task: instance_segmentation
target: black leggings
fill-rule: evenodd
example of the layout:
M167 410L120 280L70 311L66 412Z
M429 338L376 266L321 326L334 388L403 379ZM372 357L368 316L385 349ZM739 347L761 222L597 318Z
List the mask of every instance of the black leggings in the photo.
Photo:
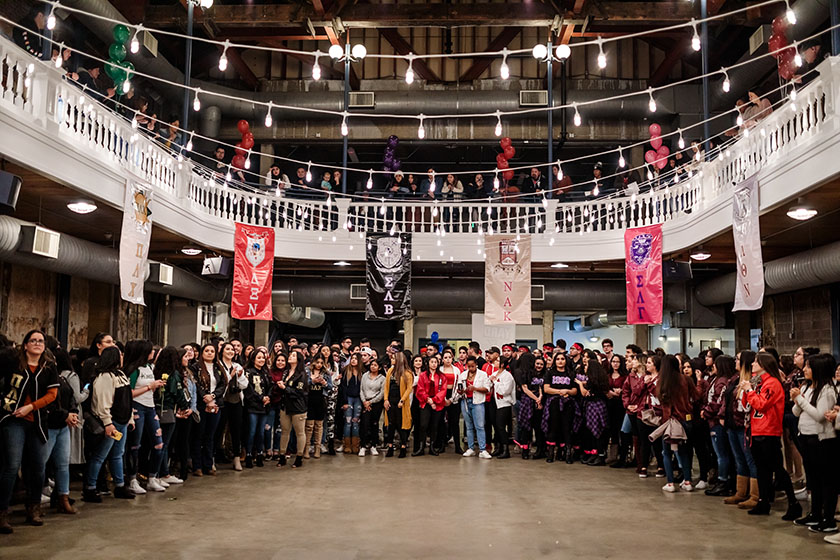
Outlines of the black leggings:
M777 483L786 494L789 504L797 503L790 477L784 467L781 444L781 438L777 436L752 436L751 451L756 464L759 488L760 502L767 504L772 503L774 496L774 476Z
M625 414L625 410L620 397L616 397L607 399L608 421L608 432L609 442L613 444L620 444L620 432L623 422Z
M402 425L402 413L403 409L398 406L399 400L394 401L390 401L390 408L387 412L388 424L385 431L385 436L384 440L386 444L393 445L395 441L395 436L399 431L400 446L405 447L407 443L408 437L410 430L406 430L398 427Z
M833 520L837 504L837 475L836 471L838 452L838 446L836 438L827 439L820 441L816 435L806 435L800 434L798 438L802 455L808 489L811 491L811 513L825 520Z
M451 435L455 444L456 449L461 447L460 436L460 403L455 403L444 408L443 412L446 422L440 424L435 442L437 448L445 448Z
M491 442L495 441L493 433L496 425L496 417L497 409L494 398L490 398L490 400L485 403L485 424L486 440L489 447Z
M495 416L496 436L496 444L500 446L507 445L511 436L512 410L513 410L513 406L507 406L505 407L497 408Z
M384 407L384 402L381 401L371 404L370 411L362 410L361 417L361 447L367 447L378 444L379 439L379 428L378 424Z
M699 465L699 469L700 473L699 480L708 481L708 474L711 462L711 437L707 420L699 419L698 415L694 420L686 423L689 428L688 438L689 448L689 455L692 456L692 452L696 453Z
M244 408L241 402L234 403L226 402L223 410L224 418L227 424L228 432L230 439L232 453L235 458L241 454L241 446L243 426L243 422ZM218 432L223 432L223 429Z
M573 412L571 402L566 402L562 411L560 411L559 401L557 396L550 404L549 432L547 435L547 443L550 445L559 445L557 444L571 445L572 439L572 434ZM562 435L562 441L559 440Z
M415 449L425 449L426 439L426 435L435 435L444 412L443 410L439 411L434 410L432 405L428 404L420 410L419 423L415 431ZM433 439L432 445L435 443Z
M195 423L192 416L183 419L179 418L176 419L175 450L174 456L176 457L179 464L180 473L179 475L182 479L186 478L189 472L189 466L188 462L190 457L190 437L193 424Z

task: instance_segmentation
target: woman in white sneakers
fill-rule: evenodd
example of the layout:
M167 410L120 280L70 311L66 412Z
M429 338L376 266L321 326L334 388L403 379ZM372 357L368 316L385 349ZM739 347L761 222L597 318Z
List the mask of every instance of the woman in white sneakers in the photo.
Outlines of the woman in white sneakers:
M476 442L480 451L479 457L485 459L493 458L486 450L486 444L484 424L484 409L486 396L492 387L486 373L478 369L475 356L468 356L466 364L466 369L459 375L455 390L462 396L460 400L467 434L467 448L463 455L465 457L471 457L476 455L475 448Z

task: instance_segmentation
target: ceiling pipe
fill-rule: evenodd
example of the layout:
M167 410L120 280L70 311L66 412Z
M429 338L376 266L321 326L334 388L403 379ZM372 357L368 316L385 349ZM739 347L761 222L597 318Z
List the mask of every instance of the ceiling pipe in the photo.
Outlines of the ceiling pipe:
M600 328L604 328L612 326L627 326L627 313L625 309L619 310L601 312L597 312L592 314L570 322L570 328L576 332L584 332Z

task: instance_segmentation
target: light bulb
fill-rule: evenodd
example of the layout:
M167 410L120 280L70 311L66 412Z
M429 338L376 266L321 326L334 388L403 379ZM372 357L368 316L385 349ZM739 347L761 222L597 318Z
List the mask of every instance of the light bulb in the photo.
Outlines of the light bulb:
M657 107L655 101L653 97L653 90L649 88L649 108L650 112L656 112Z
M122 90L124 94L129 92L131 88L131 84L129 80L123 81Z
M792 102L796 101L797 95L797 91L795 87L792 83L792 88L789 95L790 99Z
M138 120L137 122L136 115L133 119L132 117L131 125L132 129L137 129L139 125Z
M685 147L685 143L681 130L679 132L678 146L680 150L684 149Z
M415 76L414 72L411 66L410 65L406 72L405 77L405 82L409 85L413 83Z
M495 191L499 190L500 184L499 178L498 175L498 171L496 171L496 173L494 177L493 186L494 191Z
M722 88L723 92L727 93L730 91L731 87L731 83L728 75L726 71L725 70L723 71L724 75L724 80L722 84Z
M563 174L561 162L558 159L557 164L558 170L556 176L558 181L562 181L563 177Z
M620 149L619 152L619 157L618 164L620 168L624 168L626 165L626 161Z
M305 175L305 179L307 183L311 182L312 180L311 167L311 162L309 162L307 168L306 174Z
M55 28L56 24L56 18L54 13L55 9L55 5L54 4L49 14L46 25L47 29L52 30Z
M137 36L140 30L139 26L137 31L133 37L130 44L130 52L133 54L137 54L139 51L140 44Z
M224 46L222 53L219 60L218 67L221 72L226 71L228 64L228 60L226 56L226 53L229 47L230 42L226 40Z
M269 102L264 124L265 124L266 127L271 127L273 122L272 116L271 114L272 102Z
M426 133L424 125L424 118L422 114L420 116L420 123L418 129L418 138L422 140L426 137Z
M701 40L697 30L697 27L694 19L692 18L691 22L692 24L694 33L691 42L691 44L694 51L701 51Z
M743 125L743 118L741 114L739 112L736 118L736 125L740 127L741 126Z
M346 114L343 118L341 125L341 135L343 136L347 136L349 132L349 131L347 123L347 118Z
M599 52L597 59L597 64L600 69L604 69L606 66L606 57L603 48L603 39L599 36L597 40Z
M500 68L500 76L503 80L507 80L510 76L510 72L508 64L503 59L503 61Z
M194 134L192 131L186 145L186 150L188 151L192 151L193 147L193 141L192 141Z
M315 56L314 62L312 70L312 77L314 81L320 80L321 76L321 69L318 61L322 51L316 51Z
M369 169L369 175L368 179L366 183L366 188L367 190L371 190L373 186L372 172L372 168L370 171Z
M248 169L250 169L251 165L250 161L250 157L247 157L244 164L244 168L247 170Z
M799 52L797 51L794 57L794 62L797 67L801 67L803 63L802 58Z
M341 59L344 53L344 49L340 46L342 45L334 44L329 47L328 53L331 58L336 60Z
M534 46L532 50L532 55L535 59L542 60L546 58L547 54L547 48L545 44L539 43Z
M652 181L654 177L653 178L653 174L649 168L647 172L647 177L648 181Z
M596 183L594 188L592 191L592 195L597 197L599 194L599 187L597 183Z
M496 137L500 137L502 133L502 126L500 113L498 110L496 113L497 118L497 122L494 129L494 133Z
M791 8L788 0L786 0L786 18L790 24L794 25L797 21L795 14Z
M575 126L580 126L582 122L582 120L579 112L576 106L575 107L575 113L573 119L573 121Z
M193 102L193 107L194 111L199 111L201 107L201 104L199 98L199 93L200 89L196 89Z
M360 60L365 58L367 54L366 47L362 44L357 44L352 47L351 52L353 57Z
M55 59L54 63L56 68L58 69L62 67L63 62L63 58L62 54L64 49L62 42L58 50L58 54Z
M566 60L571 54L571 50L568 44L561 44L556 47L555 53L557 58L561 60Z

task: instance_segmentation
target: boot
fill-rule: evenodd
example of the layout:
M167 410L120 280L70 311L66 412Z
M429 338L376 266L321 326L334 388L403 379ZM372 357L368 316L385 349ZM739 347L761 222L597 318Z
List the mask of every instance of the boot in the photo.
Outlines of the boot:
M534 460L537 460L546 458L546 448L545 444L541 444L536 446L536 453L533 457Z
M749 510L748 513L750 515L770 515L771 507L769 503L764 501L759 500L755 507Z
M405 458L406 456L406 447L400 447L398 458Z
M492 451L491 456L494 457L499 457L503 452L503 446L499 444L496 444L495 449Z
M305 424L305 437L306 443L304 447L304 451L303 458L308 459L310 458L309 449L314 429L315 421L311 420L307 420Z
M596 454L591 461L587 463L590 466L606 466L606 459L605 455Z
M128 499L132 500L135 499L135 495L127 486L123 485L124 486L115 486L113 495L115 499Z
M314 451L314 458L319 459L321 455L321 444L323 433L323 421L314 421L314 426L313 433L315 442Z
M280 453L278 456L278 460L277 464L277 468L285 466L287 464L287 460L284 454Z
M70 504L70 500L68 495L61 495L58 499L57 513L66 514L76 514L77 510Z
M530 451L528 447L527 446L523 446L521 450L521 458L524 460L528 460L530 457Z
M329 439L328 444L328 454L332 456L336 456L335 445L335 440L333 439Z
M352 450L352 452L357 454L360 450L360 438L357 436L351 438Z
M263 453L259 453L256 457L255 462L256 466L259 467L264 467L264 457Z
M254 468L253 457L249 454L247 454L245 460L245 468L250 469ZM235 456L234 461L235 461L239 458Z
M574 449L570 446L566 445L564 449L565 451L565 460L566 464L573 464L575 461L575 453Z
M26 506L26 523L35 526L43 526L43 520L41 514L40 504L32 504Z
M84 488L83 490L82 497L83 501L90 503L102 503L102 498L98 491L94 488Z
M302 456L297 454L294 463L292 464L292 468L298 468L302 467L303 462L302 461Z
M502 448L501 452L498 456L499 459L506 459L511 457L508 444L505 444L501 446Z
M389 445L387 448L386 457L393 457L394 453L394 450L393 445Z
M553 463L555 460L556 445L551 445L550 443L547 447L546 460L547 463Z
M737 487L736 494L728 498L724 499L724 503L730 505L738 504L747 500L749 496L749 481L748 477L738 475L736 483Z
M753 508L758 504L759 498L759 494L758 481L754 478L749 478L749 499L738 504L738 508L743 509L749 509Z
M239 457L234 457L233 460L233 470L238 471L242 471L242 466ZM246 459L247 461L247 456Z
M10 511L8 510L0 510L0 534L13 534L13 529L9 522Z
M351 438L349 437L344 437L343 440L343 452L344 454L348 454L352 453L352 445Z
M790 502L786 513L782 517L781 519L787 521L792 521L801 517L803 513L802 508L798 501L793 501L795 502ZM835 520L831 519L829 520L833 522Z
M609 444L607 453L607 457L606 462L611 465L617 461L619 456L619 448L618 444Z

